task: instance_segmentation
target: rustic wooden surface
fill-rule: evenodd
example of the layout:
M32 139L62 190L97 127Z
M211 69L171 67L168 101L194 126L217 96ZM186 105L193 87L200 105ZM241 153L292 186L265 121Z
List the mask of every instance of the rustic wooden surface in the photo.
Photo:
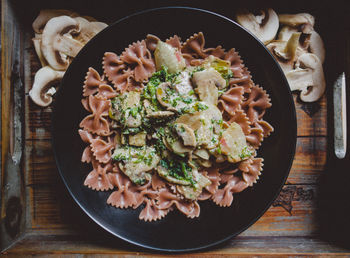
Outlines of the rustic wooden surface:
M149 256L164 256L131 245L109 235L92 222L77 206L70 197L59 176L53 156L50 131L51 107L43 109L33 104L28 96L35 73L40 67L31 42L32 34L29 26L19 27L7 1L2 0L2 65L1 104L2 108L1 183L1 236L0 241L2 253L11 256L24 256L33 254L44 256L49 253L56 256L63 254L99 254L110 255L117 254L121 257L129 257L134 255ZM325 199L330 198L337 193L339 203L349 201L345 194L327 186L327 182L331 182L336 186L344 177L337 181L328 175L339 165L333 164L331 133L331 113L329 93L315 104L304 104L299 102L294 95L297 113L298 133L296 154L291 172L281 193L267 212L251 227L235 238L213 249L191 254L195 257L209 257L228 256L233 254L242 255L264 255L268 256L272 254L287 255L350 255L350 243L339 240L335 235L342 237L342 230L349 228L347 224L340 223L347 220L342 216L328 216L328 208L334 208ZM22 139L22 163L11 163L16 136ZM22 115L12 116L14 96L23 96L23 106L19 105ZM21 117L21 130L13 128L12 117ZM334 234L322 224L326 221L329 225L338 225L338 234ZM334 211L345 213L349 211L335 208ZM18 44L17 51L10 47L14 44ZM338 224L334 224L328 220L339 220ZM17 186L7 184L15 181ZM334 61L330 56L327 63Z

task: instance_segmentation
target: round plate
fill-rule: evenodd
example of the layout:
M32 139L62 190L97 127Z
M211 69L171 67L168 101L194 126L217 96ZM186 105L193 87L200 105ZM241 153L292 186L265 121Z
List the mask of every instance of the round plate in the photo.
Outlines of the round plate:
M191 251L209 247L227 240L245 230L264 214L279 193L288 175L294 157L296 141L296 119L293 99L286 80L279 66L261 42L240 26L231 20L220 15L204 10L180 7L168 7L144 11L119 20L101 32L85 46L71 64L66 72L57 95L54 108L52 129L54 153L59 171L67 188L80 207L99 225L116 236L136 245L156 250L169 251ZM90 66L102 73L102 57L107 50L119 54L131 43L145 38L148 33L156 35L163 40L176 34L185 39L200 31L204 32L207 48L221 45L226 49L235 48L250 71L255 83L261 85L270 95L272 105L264 117L275 129L271 136L265 139L258 151L258 156L264 158L264 169L257 184L239 194L234 195L233 206L222 208L209 201L200 202L201 211L199 218L189 219L176 211L170 212L164 219L154 222L145 222L138 219L142 206L137 209L119 209L106 204L110 192L96 192L82 185L92 166L79 162L85 145L78 135L79 123L87 114L81 104L83 82L87 71Z

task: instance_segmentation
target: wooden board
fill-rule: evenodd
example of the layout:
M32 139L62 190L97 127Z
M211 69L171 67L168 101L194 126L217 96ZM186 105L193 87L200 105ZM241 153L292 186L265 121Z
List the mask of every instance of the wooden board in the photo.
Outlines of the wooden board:
M57 256L64 254L116 254L120 257L128 257L136 255L147 256L162 256L131 245L113 237L94 224L77 206L70 197L59 176L55 163L52 150L50 129L51 123L51 107L43 109L33 104L28 96L36 72L40 67L31 42L33 34L29 25L20 20L9 1L2 0L2 36L1 105L2 109L1 130L1 216L0 239L2 253L11 256L35 254L43 256L50 254ZM269 255L273 254L286 255L342 255L349 254L349 245L323 236L322 218L318 215L326 196L333 197L337 187L329 187L323 182L330 180L326 175L331 170L334 158L331 152L332 142L330 136L332 132L330 115L332 115L329 92L321 100L313 104L301 103L294 94L297 113L298 133L296 154L291 172L281 193L267 212L251 227L237 237L213 249L193 254L194 257L212 257L236 255ZM337 200L346 203L346 191L338 195ZM15 162L20 153L22 162ZM330 46L330 54L337 46ZM327 79L332 80L332 72ZM335 57L329 57L333 62Z

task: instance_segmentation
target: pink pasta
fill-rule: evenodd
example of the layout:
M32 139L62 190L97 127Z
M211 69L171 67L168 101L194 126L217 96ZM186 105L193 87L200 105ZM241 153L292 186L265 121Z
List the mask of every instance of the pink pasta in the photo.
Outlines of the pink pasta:
M131 44L121 53L106 52L102 59L103 74L99 74L94 68L90 67L86 75L82 91L82 105L87 114L80 123L79 134L85 146L80 161L90 164L92 168L87 174L83 185L95 191L109 191L107 204L121 209L130 208L135 209L140 208L139 219L150 222L162 219L171 211L177 210L188 218L200 217L200 201L210 201L222 207L229 207L234 201L234 195L255 184L262 175L263 159L255 156L264 138L273 133L273 128L263 117L266 111L271 105L269 96L263 88L254 84L250 73L237 51L233 48L227 51L220 46L207 48L203 32L198 32L183 42L177 34L165 40L167 55L159 56L162 40L154 35L147 35L146 39ZM221 148L223 143L232 139L226 135L230 130L242 143L240 155L232 157L230 148ZM220 75L227 86L219 88L219 82L210 87L211 79L204 84L199 79L205 77L205 73ZM185 84L177 81L181 78L189 82L190 88L185 85L183 89L175 88ZM219 69L216 64L225 65L224 69ZM203 76L193 76L200 71ZM163 61L162 67L155 63ZM197 117L205 114L212 117ZM212 102L212 96L218 97ZM169 73L168 69L177 70Z

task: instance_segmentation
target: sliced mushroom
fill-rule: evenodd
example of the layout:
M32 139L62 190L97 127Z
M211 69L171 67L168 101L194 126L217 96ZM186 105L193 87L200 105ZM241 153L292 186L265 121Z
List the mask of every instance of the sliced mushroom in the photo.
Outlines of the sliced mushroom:
M74 17L78 16L78 13L72 11L60 9L44 9L40 11L38 16L37 17L34 21L32 25L32 27L35 33L42 33L43 30L46 24L50 19L55 17L64 15Z
M325 58L325 49L323 41L319 34L315 31L312 31L311 34L310 41L309 39L309 44L310 52L316 55L322 63L324 62Z
M183 156L193 151L193 147L185 146L184 145L180 140L180 139L169 134L164 139L163 137L163 142L168 149L174 153L178 155Z
M118 155L121 160L119 164L120 169L122 170L124 174L128 176L130 180L137 184L142 184L151 179L151 175L149 172L156 167L160 160L160 157L156 153L154 147L145 147L145 149L141 150L138 148L128 147L130 148L119 148L114 151L113 156L115 160Z
M170 83L166 82L164 82L159 85L156 91L156 96L159 103L163 106L167 108L171 108L172 106L169 100L169 96L168 96L167 92L170 88Z
M177 134L182 138L183 142L184 145L187 146L195 147L196 145L196 138L194 132L190 127L185 124L181 123L175 123L174 126L174 128Z
M207 103L214 104L212 105L217 105L218 99L218 88L222 89L226 87L226 81L215 69L211 68L202 71L194 73L193 77L193 81L196 86L195 90L199 97L199 99Z
M172 183L183 185L190 185L190 182L186 180L176 178L176 177L170 175L169 171L164 167L160 165L159 164L156 168L157 171L159 176L160 176L166 180Z
M129 135L129 144L134 146L138 146L140 147L145 145L146 143L146 137L147 133L145 132L141 132L139 133L138 133L134 135Z
M243 10L236 15L236 18L239 24L246 28L265 44L267 44L274 39L279 27L279 23L277 15L273 9L269 8L269 9L260 11L260 15L255 15L247 10Z
M77 40L72 37L71 33L77 33L79 30L79 25L77 21L72 18L68 16L61 16L50 19L43 30L41 46L43 54L48 63L56 70L64 70L68 67L69 63L69 57L75 57L80 50L83 46L83 44Z
M245 135L240 125L234 122L232 123L231 123L229 127L224 131L220 140L220 145L221 153L227 156L227 160L232 163L240 162L243 158L242 154L244 150L248 148Z
M29 92L29 95L34 102L38 105L45 107L49 105L52 101L52 96L55 92L55 87L54 89L53 85L58 83L62 78L64 74L64 72L60 71L56 71L51 68L52 67L46 66L39 69L35 75L34 80L34 82L32 88Z
M101 22L95 23L97 22L90 22L86 19L82 17L76 17L74 18L79 24L79 34L74 38L77 40L84 44L84 45L92 38L103 29L109 25L106 24Z
M157 70L160 70L163 66L167 67L169 72L172 73L180 72L182 70L186 67L186 64L184 59L182 56L181 52L177 49L166 43L160 40L157 43L157 45L154 53L156 66Z
M126 94L124 93L125 98L123 99L122 104L123 109L125 109L135 107L139 105L140 103L141 93L137 91L131 91Z
M267 47L277 60L279 63L282 69L285 73L293 69L294 68L294 64L298 56L299 56L305 52L302 48L298 47L299 43L299 38L301 33L297 32L292 34L288 41L274 41L268 44Z
M311 14L305 13L300 13L298 14L282 14L278 15L279 22L282 24L287 25L293 27L300 27L301 25L301 31L304 33L310 33L313 29L315 21L315 19Z
M43 67L48 65L48 64L41 50L41 46L42 34L35 34L35 37L32 39L35 50L42 66Z
M195 132L197 144L198 146L202 145L207 148L213 148L212 143L213 145L212 139L214 134L213 130L212 121L218 121L222 120L222 115L220 111L216 106L211 104L205 103L208 108L206 110L200 111L190 114L185 114L176 119L175 123L181 123L185 124L189 127Z
M186 199L191 200L196 200L201 193L203 188L210 185L211 183L211 182L208 178L201 174L199 174L199 179L197 182L195 187L190 186L178 185L177 188L178 192L183 195Z
M146 115L147 118L157 118L162 119L170 117L175 115L175 113L171 111L155 111L157 112L152 112Z
M309 53L305 53L299 57L296 63L296 69L286 73L286 77L290 86L291 90L301 90L300 99L306 102L312 102L318 100L323 94L325 90L326 85L321 61L319 59L316 55Z
M210 156L208 151L205 149L198 149L194 151L193 154L200 158L205 160L209 160Z

